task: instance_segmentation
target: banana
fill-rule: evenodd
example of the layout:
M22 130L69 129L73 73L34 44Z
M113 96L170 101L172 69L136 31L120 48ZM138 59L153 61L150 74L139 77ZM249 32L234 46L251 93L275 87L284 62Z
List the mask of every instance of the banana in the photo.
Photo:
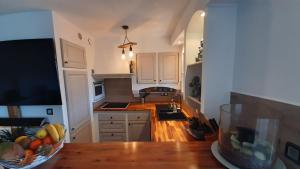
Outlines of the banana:
M46 126L47 133L48 132L52 139L54 143L58 143L60 138L59 139L59 135L57 129L53 126L55 125L49 124Z
M20 137L16 138L15 142L17 143L21 143L23 140L28 138L28 136L18 136Z
M58 132L60 140L64 138L65 134L65 130L63 126L61 124L55 123L57 124L53 124L56 129Z

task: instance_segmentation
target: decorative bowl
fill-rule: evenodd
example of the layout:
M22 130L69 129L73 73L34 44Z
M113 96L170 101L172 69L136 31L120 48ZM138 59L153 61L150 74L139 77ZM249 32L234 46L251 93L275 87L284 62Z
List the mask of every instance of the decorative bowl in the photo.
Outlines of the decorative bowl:
M64 145L64 141L65 137L59 139L59 142L58 142L54 144L47 144L48 148L49 149L42 149L39 151L29 155L24 154L24 156L23 157L12 160L0 160L0 166L1 164L4 168L17 169L30 169L35 167L49 160L50 159L62 149ZM64 133L66 133L66 130L64 130Z

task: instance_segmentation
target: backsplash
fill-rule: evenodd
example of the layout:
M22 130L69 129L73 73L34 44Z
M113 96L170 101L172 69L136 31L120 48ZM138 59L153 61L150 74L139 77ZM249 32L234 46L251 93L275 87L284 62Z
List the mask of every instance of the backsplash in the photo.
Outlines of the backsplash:
M104 79L105 93L106 97L106 101L111 102L132 102L139 101L139 99L134 98L132 91L132 83L130 78L112 78L110 79Z
M282 117L280 129L280 134L279 155L281 159L282 159L289 169L297 169L300 167L288 159L284 156L285 150L285 146L287 142L288 141L298 145L300 145L300 127L299 123L300 119L300 106L291 105L289 104L271 100L261 98L242 94L232 92L231 95L231 103L253 104L264 105L265 105L275 110L275 111L279 111L282 115Z
M105 94L106 96L105 101L110 102L139 102L142 100L138 97L134 97L132 89L132 79L128 78L112 78L108 79L104 79L105 90ZM152 92L148 95L146 96L145 101L146 102L165 102L170 101L173 97L174 94L167 92L171 89L175 94L176 89L166 88L164 87L154 87L150 88L146 88L139 91L143 91L147 89L161 89L161 91L154 92L151 90ZM169 94L163 95L157 92L165 92ZM164 91L163 89L168 89L168 91ZM148 90L146 91L149 92Z

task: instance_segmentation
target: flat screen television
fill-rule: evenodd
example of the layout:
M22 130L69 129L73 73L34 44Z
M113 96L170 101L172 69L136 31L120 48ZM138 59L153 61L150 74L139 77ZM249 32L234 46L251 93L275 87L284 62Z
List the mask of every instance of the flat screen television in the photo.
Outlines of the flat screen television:
M55 53L54 43L53 39L29 39L25 40L0 41L0 105L10 106L31 105L61 105L61 99Z

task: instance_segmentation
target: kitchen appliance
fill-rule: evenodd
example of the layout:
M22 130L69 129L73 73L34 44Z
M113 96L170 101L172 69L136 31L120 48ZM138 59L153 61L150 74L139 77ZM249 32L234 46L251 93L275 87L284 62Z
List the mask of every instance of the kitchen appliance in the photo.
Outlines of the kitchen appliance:
M98 82L94 82L94 102L100 101L101 100L105 98L105 93L104 82L102 81L96 81Z
M109 103L104 103L104 105L100 108L105 109L126 109L128 107L129 103L119 102L107 102Z
M222 157L230 163L238 168L251 169L272 169L277 159L278 137L280 114L266 107L249 104L227 104L220 107L221 112L220 121L218 142L219 152Z

